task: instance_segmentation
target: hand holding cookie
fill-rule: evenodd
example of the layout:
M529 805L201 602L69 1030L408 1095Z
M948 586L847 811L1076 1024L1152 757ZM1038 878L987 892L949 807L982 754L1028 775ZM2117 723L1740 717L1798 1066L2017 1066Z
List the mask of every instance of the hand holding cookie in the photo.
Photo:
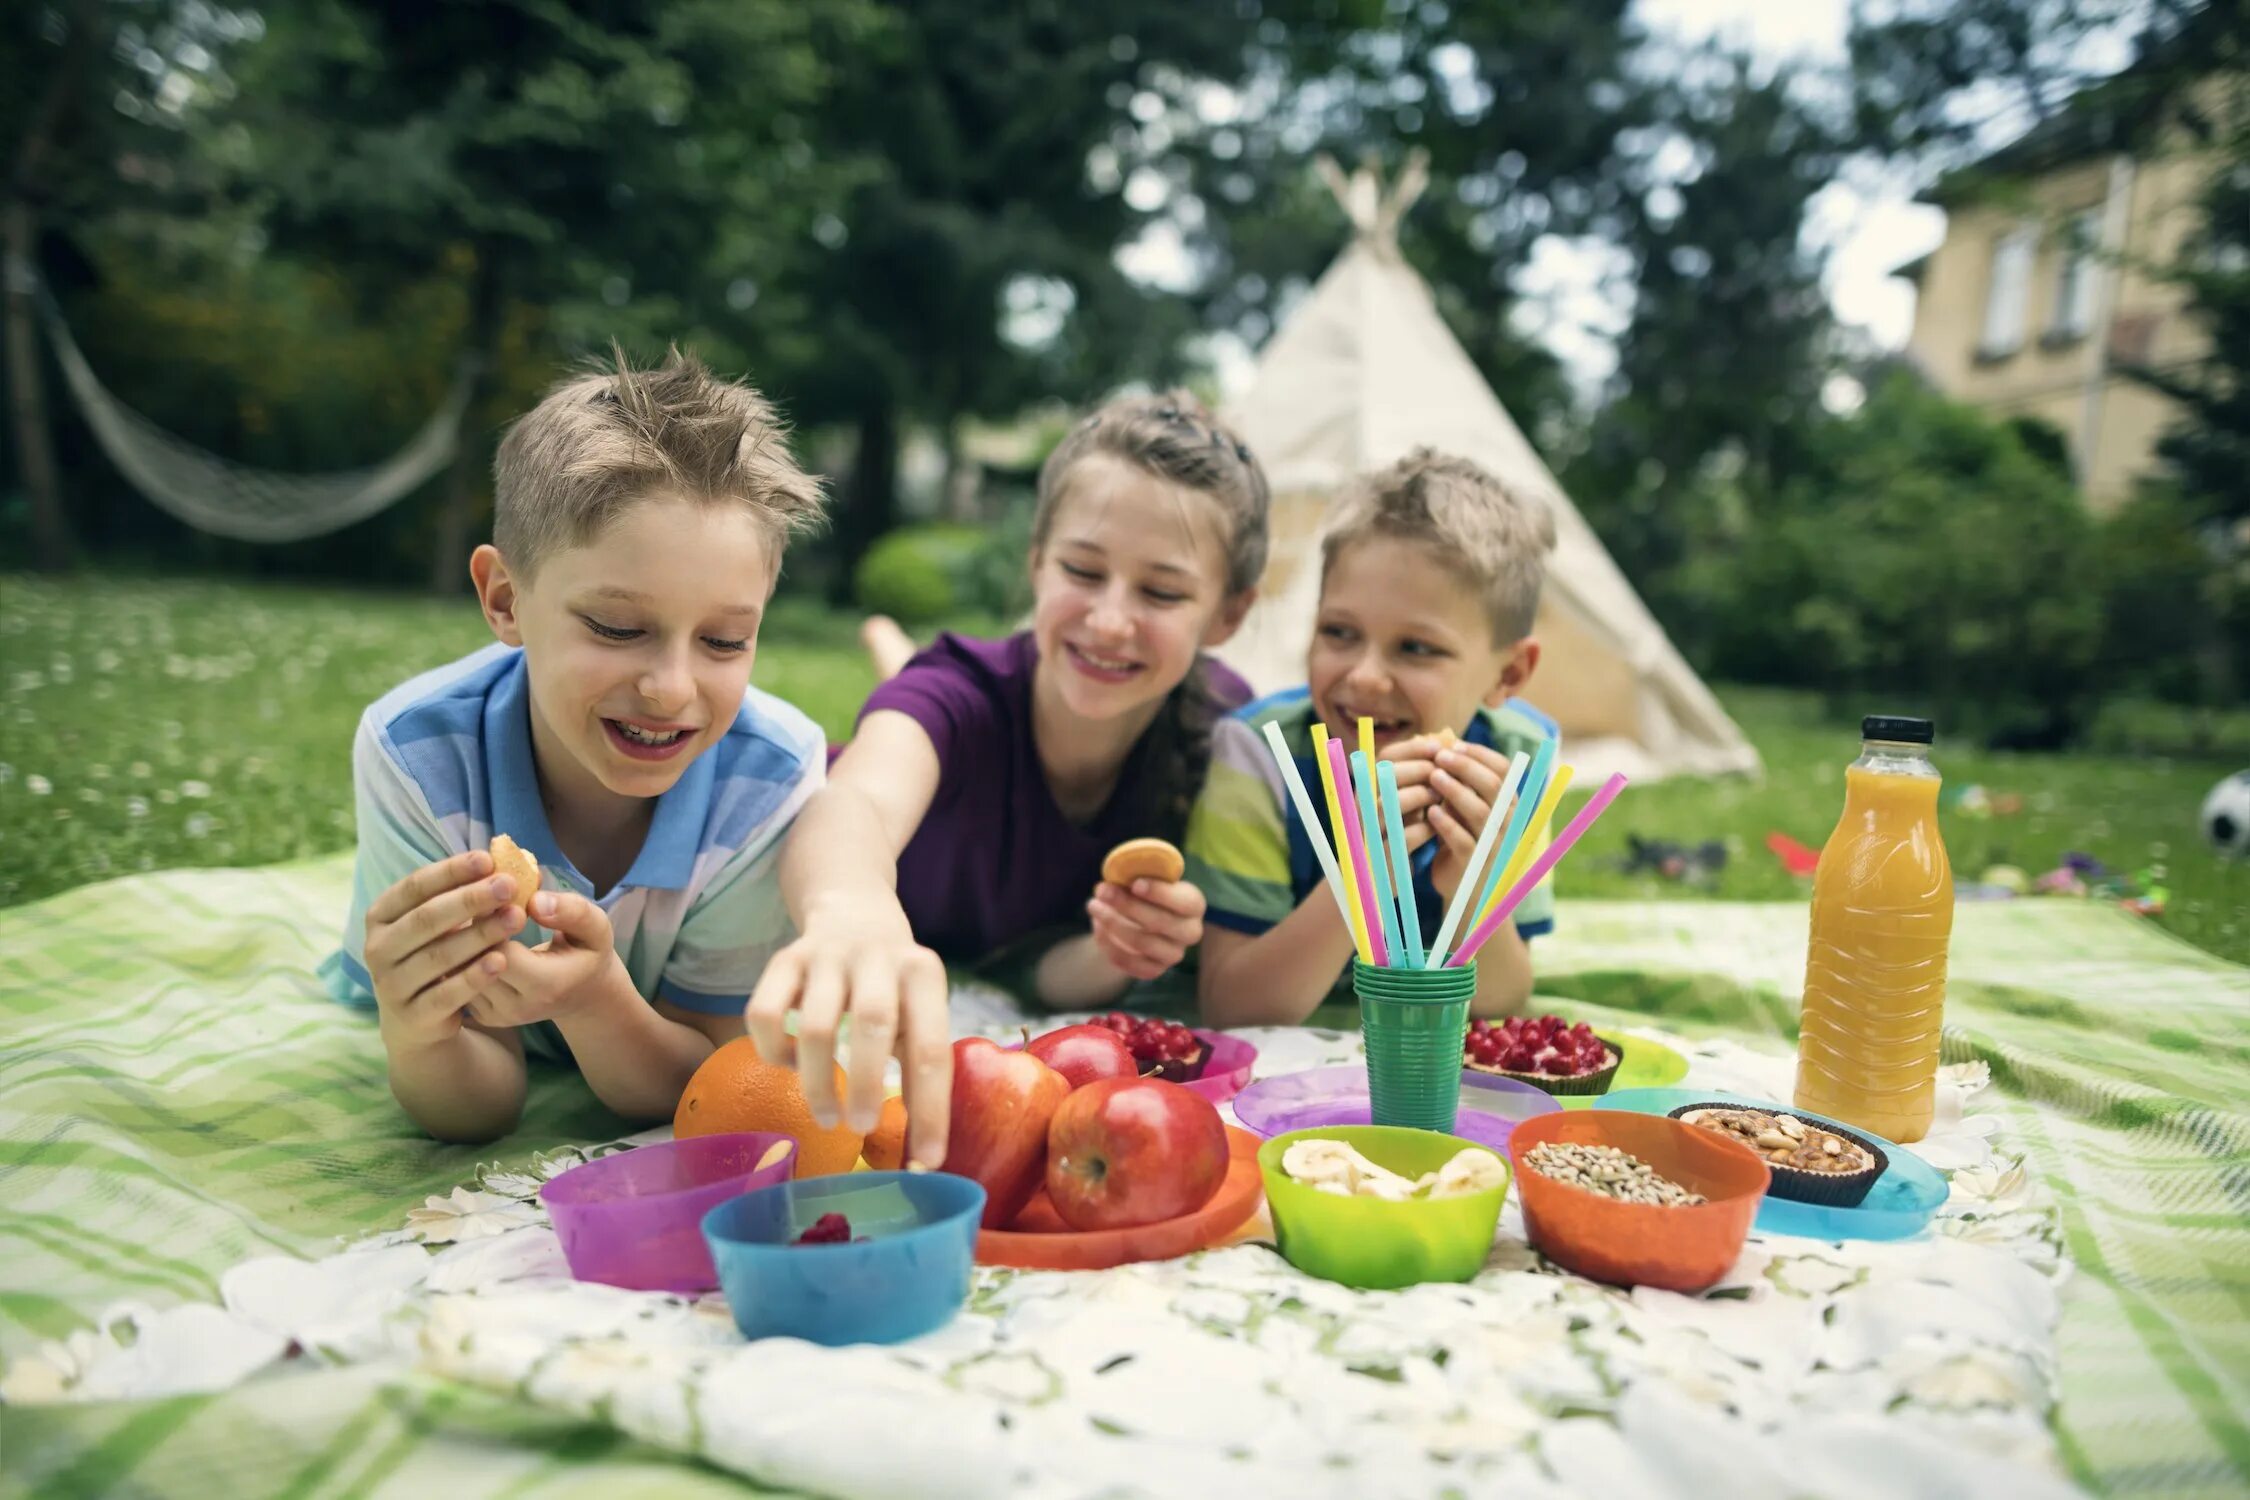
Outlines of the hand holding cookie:
M1185 861L1178 849L1162 839L1142 838L1119 845L1103 861L1102 880L1088 906L1095 943L1112 967L1136 979L1152 980L1176 965L1201 938L1205 903L1201 890L1184 880Z
M492 854L473 849L412 872L375 898L366 912L364 956L386 1040L398 1045L427 1046L448 1040L460 1029L464 1009L493 990L505 962L497 950L525 925L525 911L517 904L519 875L498 873Z

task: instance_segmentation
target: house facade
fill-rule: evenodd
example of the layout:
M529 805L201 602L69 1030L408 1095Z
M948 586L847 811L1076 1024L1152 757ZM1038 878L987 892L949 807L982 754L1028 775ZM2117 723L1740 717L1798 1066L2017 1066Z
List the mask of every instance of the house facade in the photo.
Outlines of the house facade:
M2033 417L2050 424L2064 436L2080 486L2095 509L2112 509L2156 463L2155 444L2179 414L2171 400L2123 373L2130 366L2169 369L2196 364L2209 352L2208 335L2161 270L2178 263L2201 224L2198 196L2212 167L2209 157L2178 147L2130 153L2065 140L2029 140L1948 181L1929 196L1949 213L1945 239L1933 253L1899 271L1918 287L1910 356L1935 387L1998 418Z

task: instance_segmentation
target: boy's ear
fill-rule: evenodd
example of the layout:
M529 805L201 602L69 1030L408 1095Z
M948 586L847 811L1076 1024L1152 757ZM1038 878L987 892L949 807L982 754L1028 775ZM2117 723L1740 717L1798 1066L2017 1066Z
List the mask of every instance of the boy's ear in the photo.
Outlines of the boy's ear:
M506 645L521 647L523 640L517 617L519 588L498 548L488 543L480 545L471 553L470 571L482 610L495 636Z
M1207 649L1222 644L1236 634L1257 596L1256 586L1228 598L1205 632L1201 645Z
M1541 646L1536 637L1526 636L1509 648L1497 679L1483 700L1485 706L1497 709L1510 699L1521 694L1534 674L1541 656Z

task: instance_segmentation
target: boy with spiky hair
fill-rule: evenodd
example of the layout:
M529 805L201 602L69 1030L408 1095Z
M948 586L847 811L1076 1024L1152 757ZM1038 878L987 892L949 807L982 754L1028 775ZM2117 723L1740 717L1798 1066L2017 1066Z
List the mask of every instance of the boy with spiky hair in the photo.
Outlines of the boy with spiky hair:
M332 996L377 1011L393 1094L422 1129L443 1140L484 1141L512 1130L524 1101L527 1053L575 1062L599 1099L630 1120L669 1119L685 1083L716 1043L742 1033L742 1011L769 954L791 936L774 874L781 834L824 777L824 739L803 713L749 685L758 632L789 539L822 519L823 491L791 458L782 421L760 394L675 350L659 369L635 371L624 363L561 382L508 431L496 457L494 540L471 553L469 569L496 643L393 689L363 714L353 747L359 850L343 947L322 968ZM504 834L539 864L539 885L496 864L489 846Z
M1366 476L1342 497L1323 544L1321 593L1307 660L1308 683L1249 704L1217 726L1210 770L1187 830L1187 873L1209 902L1198 982L1204 1022L1221 1027L1303 1022L1347 974L1354 940L1329 894L1262 731L1277 724L1308 785L1320 785L1308 731L1317 722L1351 746L1359 719L1372 719L1378 757L1395 763L1424 939L1433 938L1515 751L1529 752L1558 732L1552 720L1519 699L1540 660L1533 624L1556 531L1552 509L1538 496L1520 493L1468 459L1420 448L1385 470ZM1479 953L1475 1016L1496 1016L1520 1007L1532 987L1528 941L1553 926L1552 883L1543 880Z

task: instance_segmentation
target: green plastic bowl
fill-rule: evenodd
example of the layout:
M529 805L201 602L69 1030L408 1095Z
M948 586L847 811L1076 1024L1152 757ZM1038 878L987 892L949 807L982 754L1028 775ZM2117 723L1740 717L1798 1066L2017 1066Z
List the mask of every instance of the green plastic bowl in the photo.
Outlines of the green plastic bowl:
M1282 1171L1282 1155L1296 1142L1317 1138L1345 1142L1379 1165L1411 1178L1437 1169L1462 1149L1488 1152L1508 1168L1506 1157L1458 1136L1405 1128L1376 1126L1331 1126L1286 1133L1264 1142L1258 1158L1280 1251L1292 1265L1308 1274L1360 1289L1396 1289L1424 1282L1469 1280L1485 1265L1511 1177L1491 1191L1457 1197L1399 1203L1370 1198L1345 1198L1296 1183Z

